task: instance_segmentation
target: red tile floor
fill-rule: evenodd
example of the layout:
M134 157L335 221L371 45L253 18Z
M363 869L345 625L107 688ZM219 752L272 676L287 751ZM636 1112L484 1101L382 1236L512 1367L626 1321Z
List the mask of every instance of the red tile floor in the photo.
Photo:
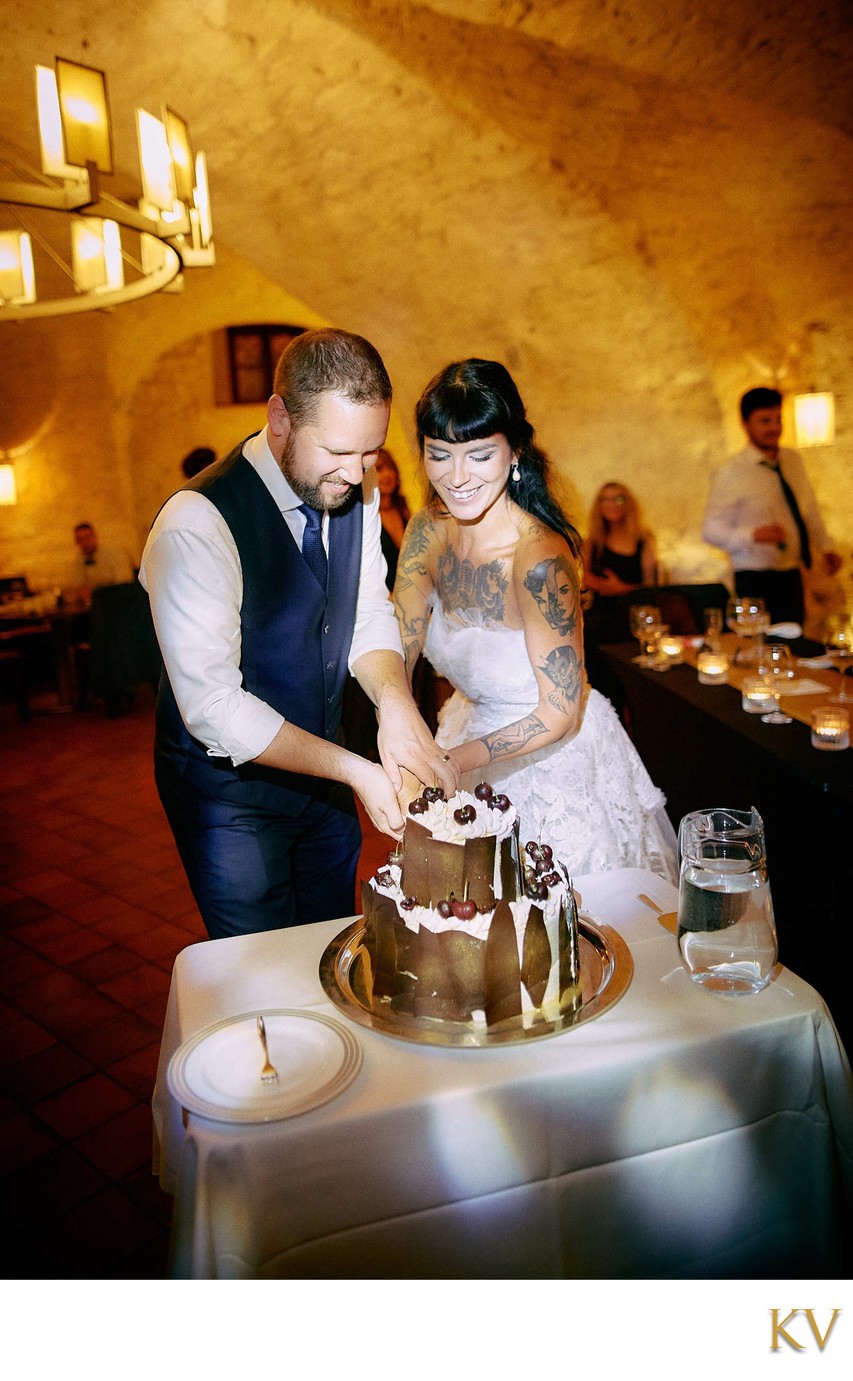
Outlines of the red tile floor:
M156 795L152 777L153 699L142 687L129 714L111 720L99 709L61 715L42 712L21 724L12 705L0 705L0 1227L3 1231L4 1279L156 1279L165 1276L171 1203L151 1173L151 1099L172 966L179 950L206 937ZM360 871L370 876L389 844L367 830Z

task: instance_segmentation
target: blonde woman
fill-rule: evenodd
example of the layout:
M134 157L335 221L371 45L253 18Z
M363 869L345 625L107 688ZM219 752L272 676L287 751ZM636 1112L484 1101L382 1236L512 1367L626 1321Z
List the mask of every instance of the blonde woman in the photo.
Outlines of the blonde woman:
M583 545L586 586L599 598L626 594L641 587L655 584L657 557L654 536L644 524L637 499L626 485L611 481L601 487L592 505L589 521L589 534Z

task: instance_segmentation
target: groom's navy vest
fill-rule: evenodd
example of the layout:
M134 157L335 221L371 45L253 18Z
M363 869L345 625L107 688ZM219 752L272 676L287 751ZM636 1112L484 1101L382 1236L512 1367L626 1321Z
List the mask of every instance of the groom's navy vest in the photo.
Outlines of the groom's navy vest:
M278 711L288 721L323 739L335 740L340 726L342 696L355 621L361 558L363 508L360 488L343 509L330 513L327 592L323 590L309 568L276 503L252 465L242 456L242 443L226 457L203 471L183 488L200 491L219 510L234 539L242 566L241 649L240 667L243 687ZM178 774L205 795L235 803L250 804L296 816L310 800L327 800L334 784L324 780L249 764L235 768L229 758L213 757L186 729L164 670L158 696L155 756L162 767Z

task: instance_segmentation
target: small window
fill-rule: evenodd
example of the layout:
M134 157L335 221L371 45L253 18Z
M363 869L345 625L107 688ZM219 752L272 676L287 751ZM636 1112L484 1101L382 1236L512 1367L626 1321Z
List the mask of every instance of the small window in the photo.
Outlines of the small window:
M232 399L234 403L266 403L273 391L273 381L276 363L284 348L306 329L298 326L278 324L229 327L227 333Z

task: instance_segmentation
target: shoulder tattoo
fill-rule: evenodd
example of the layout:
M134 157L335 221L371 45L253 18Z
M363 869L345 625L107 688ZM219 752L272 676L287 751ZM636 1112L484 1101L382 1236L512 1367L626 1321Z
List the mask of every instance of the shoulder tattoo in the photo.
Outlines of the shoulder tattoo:
M535 600L546 622L562 637L572 635L577 624L578 612L578 589L576 572L570 561L563 554L556 557L542 560L529 570L524 580L524 586Z

